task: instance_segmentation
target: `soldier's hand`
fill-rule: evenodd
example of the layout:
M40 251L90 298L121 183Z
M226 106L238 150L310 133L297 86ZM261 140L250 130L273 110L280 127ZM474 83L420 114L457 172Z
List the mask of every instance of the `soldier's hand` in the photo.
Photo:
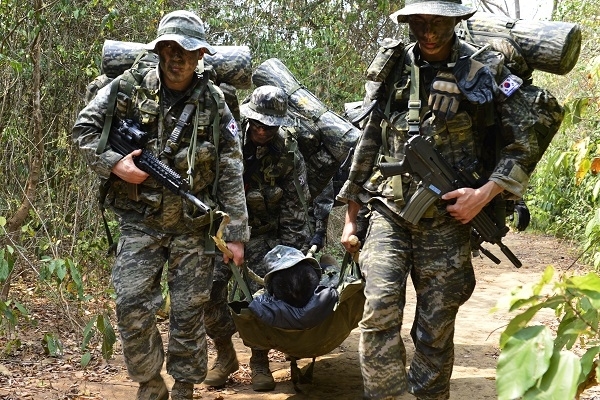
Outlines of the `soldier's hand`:
M227 242L227 248L229 251L223 253L223 259L226 264L232 261L239 267L244 265L244 243L240 242Z
M135 184L139 184L143 182L149 175L145 172L139 169L135 164L133 158L141 155L142 151L141 149L137 149L121 159L118 163L113 166L111 172L126 182Z
M454 75L447 71L439 71L431 85L430 95L428 101L429 107L435 116L443 120L450 120L456 115L460 102L463 98L462 94L456 82Z
M467 57L463 57L458 60L453 70L454 75L456 78L456 82L461 91L470 102L480 104L484 104L493 100L494 96L498 89L494 76L488 67L476 60Z

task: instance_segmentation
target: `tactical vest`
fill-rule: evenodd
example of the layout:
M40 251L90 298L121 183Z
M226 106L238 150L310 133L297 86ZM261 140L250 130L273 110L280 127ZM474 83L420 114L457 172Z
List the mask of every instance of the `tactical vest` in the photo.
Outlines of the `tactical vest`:
M480 144L485 138L496 137L494 129L496 125L493 104L477 106L463 100L455 117L447 121L442 121L433 117L428 108L424 88L428 87L439 70L446 67L442 65L436 66L415 60L414 47L410 44L396 59L393 66L387 65L388 73L385 79L389 97L384 112L386 118L382 124L382 141L381 158L388 162L402 159L406 142L411 135L409 131L411 122L416 125L415 131L433 139L437 148L446 160L453 165L461 163L480 163L481 155L477 152L484 147ZM392 199L398 208L403 208L406 199L410 198L418 188L418 183L408 176L400 175L385 179L377 169L365 186L370 193L381 193L385 198ZM425 213L424 217L432 217L445 210L444 202L438 201ZM472 54L477 50L465 43L461 43L460 54ZM490 171L483 176L489 176L494 165L490 165ZM418 93L411 97L412 92ZM497 70L498 66L491 66Z
M272 232L276 232L278 228L276 216L280 214L282 205L281 201L283 194L282 186L289 179L295 179L295 157L294 146L289 142L294 140L284 136L284 130L280 129L277 134L266 146L256 147L246 136L248 125L248 120L242 120L242 128L244 144L243 150L245 167L244 178L244 184L246 192L246 200L249 216L249 224L252 228L252 236Z
M216 199L216 183L218 179L218 148L220 129L220 114L225 105L220 93L208 79L208 71L198 77L191 96L187 92L184 97L195 106L191 110L188 104L173 100L175 106L168 110L161 110L161 97L167 95L164 88L161 92L157 75L157 59L154 53L141 54L131 68L112 81L103 76L98 77L88 85L88 94L86 100L90 101L103 85L111 84L104 128L97 152L104 151L114 117L133 120L139 124L141 130L149 134L150 139L146 149L156 155L164 154L165 146L172 150L169 157L160 158L190 184L190 192L214 210L218 209ZM141 220L149 226L168 231L195 230L211 223L213 215L202 215L190 204L149 177L141 185L132 185L118 179L111 179L103 184L100 195L101 207L104 203L103 198L119 212L133 211L141 215ZM189 125L181 123L182 113L193 112ZM181 128L177 143L173 142L173 131L178 124ZM172 94L174 99L179 94Z

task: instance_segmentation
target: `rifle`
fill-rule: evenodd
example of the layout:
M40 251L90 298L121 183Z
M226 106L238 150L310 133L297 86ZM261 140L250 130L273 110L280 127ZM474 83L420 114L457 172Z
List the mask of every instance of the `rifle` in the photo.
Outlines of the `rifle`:
M113 150L124 156L129 154L133 151L141 148L142 152L140 156L134 158L134 162L137 167L151 176L162 185L174 193L188 200L200 210L204 215L211 211L210 207L189 192L189 186L187 182L182 179L180 175L165 164L150 152L144 149L148 141L148 137L147 133L139 129L139 126L129 119L125 120L117 119L117 123L112 126L109 138L109 142Z
M462 187L470 187L475 188L480 186L481 178L474 168L460 164L456 167L452 167L442 156L430 141L420 135L412 135L406 143L404 150L404 158L399 162L379 162L380 171L385 178L404 173L414 174L421 180L419 188L408 201L400 214L405 219L413 224L417 223L428 208L439 198L446 193ZM507 246L503 244L501 240L509 230L507 226L498 227L484 208L471 221L472 229L472 243L474 248L479 250L499 265L500 260L487 250L481 246L483 241L498 245L501 250L518 269L522 264Z

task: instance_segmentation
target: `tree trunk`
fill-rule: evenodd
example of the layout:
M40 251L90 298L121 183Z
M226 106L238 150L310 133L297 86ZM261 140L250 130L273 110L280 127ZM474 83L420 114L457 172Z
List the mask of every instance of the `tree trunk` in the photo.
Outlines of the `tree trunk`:
M17 242L20 230L29 213L36 196L37 187L40 179L44 151L44 147L42 127L42 116L40 100L41 68L41 24L42 0L34 0L35 18L38 24L37 28L37 32L31 46L31 55L33 65L32 110L32 133L31 142L34 146L31 152L29 171L29 176L25 188L21 204L12 217L7 221L6 228L8 239L13 242ZM0 294L0 299L6 301L9 293L12 279L19 264L15 262L15 266L5 281Z

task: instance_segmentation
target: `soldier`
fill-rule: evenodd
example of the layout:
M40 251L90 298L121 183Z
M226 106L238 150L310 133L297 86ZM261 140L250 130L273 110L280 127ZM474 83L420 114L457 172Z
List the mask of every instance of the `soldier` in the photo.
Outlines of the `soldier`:
M242 124L245 192L251 229L251 240L246 244L245 255L247 265L260 276L264 276L267 271L262 258L278 244L294 247L306 253L310 236L307 216L297 190L302 190L304 199L311 199L306 180L306 168L303 157L297 148L290 154L289 141L293 139L285 134L283 127L293 125L293 120L287 116L287 96L283 90L275 86L265 85L255 89L248 102L240 106ZM232 274L226 265L216 267L210 302L205 309L205 320L208 335L213 339L217 352L217 357L210 369L204 382L206 385L218 387L225 385L229 375L238 369L239 365L231 338L236 329L228 308L227 299L227 284ZM255 391L269 391L275 389L275 383L269 367L268 349L252 349L250 367L252 371L252 386ZM251 282L251 292L257 291L259 287L255 282ZM296 186L296 178L300 185Z
M133 159L141 154L141 149L124 156L100 145L105 118L111 113L109 96L112 85L108 85L80 112L73 128L73 137L91 168L109 188L105 203L118 215L121 234L112 275L116 296L116 310L125 361L130 378L138 383L137 400L168 400L169 393L161 374L164 356L163 346L155 315L162 302L160 282L163 269L168 264L168 282L171 299L167 371L175 380L171 395L172 400L193 399L193 385L204 380L207 370L206 336L203 320L203 305L209 298L215 257L204 253L212 215L201 213L181 197L172 193L143 171L137 168ZM145 150L155 154L189 182L191 193L213 208L217 205L232 218L224 234L236 265L242 265L244 260L244 244L249 238L247 214L243 189L241 144L237 124L224 102L223 95L204 75L199 62L206 53L213 55L215 51L206 41L203 23L199 17L189 11L174 11L164 16L159 24L157 38L146 47L159 55L159 64L136 82L131 93L118 92L115 113L121 119L130 119L151 137ZM183 126L180 142L169 142L170 135L176 125ZM127 71L117 82L124 83L127 76L136 76L135 71ZM190 124L179 124L186 113L191 113ZM172 155L165 151L168 142ZM220 134L214 135L213 124Z
M404 48L396 43L397 61L392 65L379 65L376 81L367 81L364 105L376 100L377 106L369 117L353 159L349 177L337 198L349 204L341 240L347 251L355 252L349 237L356 233L356 216L361 204L368 204L372 211L367 235L359 259L361 270L366 280L365 293L366 301L360 327L361 332L359 352L364 385L364 397L370 399L398 399L407 391L419 399L436 400L448 399L454 358L453 335L458 309L471 295L476 284L471 258L469 221L497 195L513 200L522 197L530 175L540 157L533 128L535 120L527 113L529 109L520 90L510 93L500 91L498 83L516 79L503 67L498 53L487 51L476 54L476 49L458 39L454 31L456 23L473 15L475 10L461 4L459 0L406 0L405 7L391 15L393 22L406 23L417 42ZM380 155L389 161L402 159L405 141L412 135L420 134L431 139L447 161L454 165L466 157L479 159L482 165L493 161L486 182L478 189L464 187L447 193L428 209L416 225L408 223L400 214L404 204L418 187L419 181L408 174L384 179L375 164ZM400 332L405 302L406 281L410 273L417 297L417 308L411 331L415 352L407 374L405 369L406 355ZM495 131L494 116L500 121L503 136L509 143L498 151L499 158L489 157L483 139Z

